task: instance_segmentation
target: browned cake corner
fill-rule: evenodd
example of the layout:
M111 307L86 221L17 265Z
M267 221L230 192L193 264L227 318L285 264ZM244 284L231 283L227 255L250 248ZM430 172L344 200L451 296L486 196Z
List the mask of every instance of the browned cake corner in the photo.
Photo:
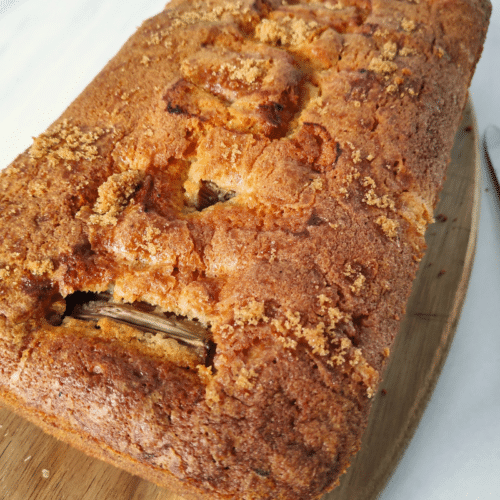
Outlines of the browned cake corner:
M416 270L425 249L424 233L432 216L469 83L484 40L491 5L481 0L300 2L269 0L171 2L164 12L146 22L62 116L0 175L0 393L3 401L47 431L93 455L176 490L188 498L216 498L305 500L319 497L335 485L359 447L370 406L400 323Z

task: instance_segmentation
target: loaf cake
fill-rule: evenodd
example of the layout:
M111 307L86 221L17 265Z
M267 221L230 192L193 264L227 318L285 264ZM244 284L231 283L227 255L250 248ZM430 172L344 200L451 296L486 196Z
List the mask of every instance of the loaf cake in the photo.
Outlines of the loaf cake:
M175 491L187 499L314 500L333 488L356 453L425 248L424 235L433 213L474 68L480 55L490 12L489 0L347 0L322 2L267 0L171 1L162 13L146 21L57 121L0 175L0 401L48 432L87 453Z

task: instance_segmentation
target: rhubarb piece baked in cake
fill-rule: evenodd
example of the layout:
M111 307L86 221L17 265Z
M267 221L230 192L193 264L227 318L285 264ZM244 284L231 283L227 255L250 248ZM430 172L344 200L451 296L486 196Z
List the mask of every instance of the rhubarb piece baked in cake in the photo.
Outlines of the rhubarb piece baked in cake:
M50 433L88 453L175 490L186 498L303 500L317 498L335 486L360 445L369 410L391 350L425 243L424 234L432 216L471 77L485 38L490 6L486 0L347 0L327 2L260 0L184 2L173 0L160 15L146 21L74 103L0 175L0 394L3 402Z

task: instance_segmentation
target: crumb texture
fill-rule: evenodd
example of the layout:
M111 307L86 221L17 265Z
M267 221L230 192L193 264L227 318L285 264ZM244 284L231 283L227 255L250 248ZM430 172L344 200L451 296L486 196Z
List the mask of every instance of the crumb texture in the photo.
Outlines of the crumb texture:
M173 0L162 13L146 21L59 119L0 175L0 387L11 405L28 414L42 415L40 422L59 437L75 443L78 434L107 452L79 446L118 465L135 464L146 478L202 499L316 499L335 486L356 452L425 247L424 235L433 213L472 75L483 46L490 6L483 0L379 1ZM96 324L71 317L71 297L107 293L113 302L137 304L195 321L211 332L214 348L204 359L178 342L105 319Z

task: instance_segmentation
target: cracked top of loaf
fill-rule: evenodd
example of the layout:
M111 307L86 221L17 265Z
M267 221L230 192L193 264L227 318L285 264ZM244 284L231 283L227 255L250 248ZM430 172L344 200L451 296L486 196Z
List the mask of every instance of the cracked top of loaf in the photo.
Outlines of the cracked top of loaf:
M425 244L424 233L430 223L473 70L481 52L490 5L476 0L307 2L262 0L184 2L173 0L164 12L146 22L62 116L0 175L0 351L3 361L1 386L12 405L62 421L66 433L79 432L152 471L147 478L209 498L316 498L334 485L359 446L370 403L387 360ZM66 315L68 298L79 292L107 293L115 303L142 303L196 321L209 330L216 350L210 359L174 342L105 319L96 324ZM55 398L61 387L67 387L65 403ZM93 407L106 407L100 416Z

